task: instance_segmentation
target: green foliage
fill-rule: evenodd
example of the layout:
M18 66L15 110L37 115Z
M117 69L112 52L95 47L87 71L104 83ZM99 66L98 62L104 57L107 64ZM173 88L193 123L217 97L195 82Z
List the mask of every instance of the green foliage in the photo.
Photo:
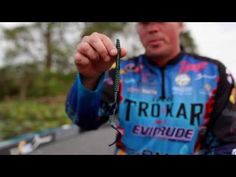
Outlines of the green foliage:
M0 141L17 136L23 134L32 132L39 131L50 128L54 128L62 125L70 123L70 121L65 113L65 99L68 92L73 83L77 73L66 74L55 72L40 71L36 66L28 64L28 65L11 66L7 66L1 69L0 72L1 77L0 84L1 89L0 96ZM25 98L20 101L18 98L20 99L21 89L26 89L26 93ZM23 87L21 86L27 83L27 87Z
M196 54L197 52L197 47L194 41L194 40L191 35L190 31L184 31L186 32L182 33L181 38L181 44L185 50L186 52Z
M25 101L12 101L0 102L0 141L17 136L22 134L29 133L46 129L51 128L55 128L65 124L71 124L70 120L67 118L64 107L65 97L60 97L55 103L55 98L51 100L53 104L46 100L39 100L35 101L31 100Z
M89 35L94 32L103 33L109 36L110 38L114 33L118 32L122 32L126 24L127 23L115 22L96 22L91 23L87 23L83 32L82 35L83 36Z
M42 71L39 69L39 65L33 64L25 64L23 65L11 66L7 66L1 69L0 68L0 73L1 77L0 84L1 89L0 96L0 100L3 100L4 98L11 97L23 99L30 98L35 98L48 96L52 97L53 96L64 95L68 92L76 76L76 73L72 73L66 74L58 72Z
M34 83L29 89L27 96L32 98L36 97L55 96L64 94L68 93L69 90L74 80L76 75L75 73L71 73L66 75L61 73L57 73L49 72L46 71L46 72L39 73L39 74L35 79Z

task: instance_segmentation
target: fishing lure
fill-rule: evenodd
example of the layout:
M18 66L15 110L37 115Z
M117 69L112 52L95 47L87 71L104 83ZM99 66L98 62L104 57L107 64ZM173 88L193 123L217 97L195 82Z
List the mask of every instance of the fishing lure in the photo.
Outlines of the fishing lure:
M115 71L114 86L114 97L113 110L113 114L110 116L109 121L110 126L115 130L116 130L117 134L116 139L114 142L109 145L110 146L114 145L120 139L122 135L120 131L117 129L115 121L116 119L116 113L118 108L119 92L120 76L120 63L121 51L120 42L118 38L116 41L116 46L118 53L117 52L116 65Z

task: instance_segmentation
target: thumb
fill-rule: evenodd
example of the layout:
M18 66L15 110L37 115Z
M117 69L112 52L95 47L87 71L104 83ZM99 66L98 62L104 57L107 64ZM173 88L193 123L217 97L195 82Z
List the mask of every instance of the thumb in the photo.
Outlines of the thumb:
M126 49L122 48L121 49L121 58L127 55L127 53Z
M113 48L110 53L111 53L111 56L116 57L117 56L117 52L118 52L116 48ZM120 55L121 58L125 56L126 56L127 52L125 48L121 48L121 57Z

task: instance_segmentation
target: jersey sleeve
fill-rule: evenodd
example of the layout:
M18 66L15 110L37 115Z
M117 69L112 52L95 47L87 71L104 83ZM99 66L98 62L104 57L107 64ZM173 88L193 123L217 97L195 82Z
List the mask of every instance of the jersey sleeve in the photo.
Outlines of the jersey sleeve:
M214 144L211 145L210 153L212 154L219 155L228 155L236 153L236 97L236 91L234 79L232 75L224 65L220 63L218 67L219 67L219 80L218 87L215 98L215 103L214 108L212 114L212 119L210 124L209 125L209 129L212 133L212 135L216 138L218 143Z
M82 82L83 78L80 74L78 74L73 84L67 97L66 104L66 112L69 118L83 130L89 130L96 129L107 121L112 111L113 97L113 81L112 74L114 74L114 70L110 70L110 71L103 74L100 78L98 82L97 86L94 90L90 90L84 87Z

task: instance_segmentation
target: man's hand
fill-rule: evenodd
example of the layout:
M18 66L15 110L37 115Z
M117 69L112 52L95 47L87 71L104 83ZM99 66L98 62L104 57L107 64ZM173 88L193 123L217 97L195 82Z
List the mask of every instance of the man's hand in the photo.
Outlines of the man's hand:
M112 66L116 59L117 53L118 52L116 48L110 39L106 35L98 33L95 32L88 36L83 37L80 43L78 44L75 56L75 63L79 72L83 77L83 84L89 89L94 89L96 86L98 80L102 73L110 69L111 65ZM121 57L124 57L126 54L126 50L123 48L121 48Z

